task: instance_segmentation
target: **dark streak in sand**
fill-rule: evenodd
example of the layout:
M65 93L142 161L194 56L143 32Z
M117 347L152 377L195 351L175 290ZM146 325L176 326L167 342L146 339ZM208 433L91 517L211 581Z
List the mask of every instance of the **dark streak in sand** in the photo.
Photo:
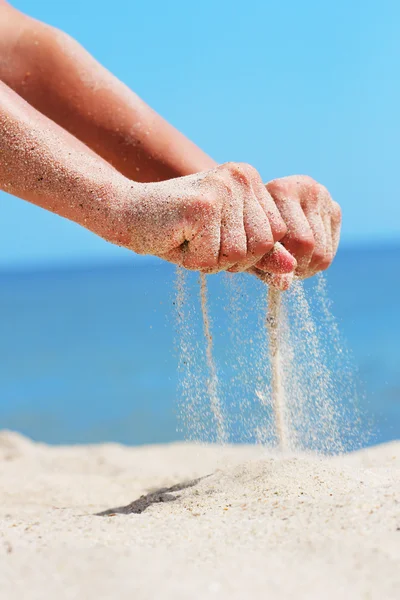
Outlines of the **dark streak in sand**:
M211 475L207 475L196 479L176 484L168 488L161 488L146 495L143 495L138 499L125 506L109 509L96 514L96 516L112 516L118 514L140 514L153 504L157 503L172 502L180 498L171 494L194 486L203 479Z

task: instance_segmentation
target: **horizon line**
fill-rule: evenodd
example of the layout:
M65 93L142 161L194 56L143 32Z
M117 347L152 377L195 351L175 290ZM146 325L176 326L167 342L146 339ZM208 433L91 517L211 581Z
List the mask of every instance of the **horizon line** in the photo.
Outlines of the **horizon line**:
M142 256L132 253L131 257L124 256L118 257L89 257L80 261L77 258L45 261L29 262L16 262L0 264L0 275L17 275L53 272L74 271L85 271L94 269L111 268L142 268L146 266L167 266L174 267L175 265L155 256ZM345 241L339 246L338 254L349 251L376 251L377 247L387 249L391 248L400 249L400 239L391 239L387 240L355 241Z

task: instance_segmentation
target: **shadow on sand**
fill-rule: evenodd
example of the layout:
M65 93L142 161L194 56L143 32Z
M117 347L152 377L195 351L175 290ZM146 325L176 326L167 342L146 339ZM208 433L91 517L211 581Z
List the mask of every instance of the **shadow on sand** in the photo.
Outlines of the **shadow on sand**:
M153 504L157 503L172 502L177 500L179 497L172 494L174 493L195 486L200 481L211 475L206 475L206 476L174 485L168 488L161 488L142 496L128 505L109 509L96 514L96 516L112 516L118 514L140 514Z

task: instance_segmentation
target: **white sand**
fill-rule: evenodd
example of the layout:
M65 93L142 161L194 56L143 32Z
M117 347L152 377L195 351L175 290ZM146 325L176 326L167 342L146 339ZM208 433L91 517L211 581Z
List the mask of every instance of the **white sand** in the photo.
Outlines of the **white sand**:
M6 600L88 599L111 598L116 600L191 599L221 598L232 599L377 599L400 598L400 443L385 445L342 458L278 457L252 447L217 448L180 444L165 446L127 448L117 445L69 447L50 447L33 443L17 434L0 432L0 598ZM173 493L176 501L153 504L143 513L102 517L94 515L97 511L128 504L157 487L168 486L211 473L195 486Z

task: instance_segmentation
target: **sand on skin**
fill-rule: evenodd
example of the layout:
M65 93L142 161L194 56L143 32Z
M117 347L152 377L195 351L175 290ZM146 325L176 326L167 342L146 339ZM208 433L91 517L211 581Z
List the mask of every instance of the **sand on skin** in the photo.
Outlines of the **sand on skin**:
M157 598L192 599L217 598L237 599L294 598L386 599L399 597L400 589L400 443L392 443L343 457L327 459L302 456L281 457L257 447L218 447L183 444L129 448L113 444L97 446L51 447L34 443L17 434L3 431L0 435L0 597L16 599L90 599L105 598L145 600ZM195 486L173 494L176 501L151 505L144 513L101 517L95 512L127 504L152 490L209 474Z

